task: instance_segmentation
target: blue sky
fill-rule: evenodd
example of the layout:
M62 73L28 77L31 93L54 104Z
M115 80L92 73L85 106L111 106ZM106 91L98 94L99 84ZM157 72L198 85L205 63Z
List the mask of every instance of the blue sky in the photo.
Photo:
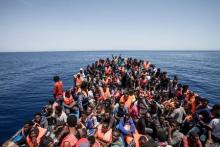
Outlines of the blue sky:
M131 49L148 50L161 50L165 49L172 50L220 50L220 0L58 0L0 0L0 51L46 51L69 50L112 50L123 49L127 50Z

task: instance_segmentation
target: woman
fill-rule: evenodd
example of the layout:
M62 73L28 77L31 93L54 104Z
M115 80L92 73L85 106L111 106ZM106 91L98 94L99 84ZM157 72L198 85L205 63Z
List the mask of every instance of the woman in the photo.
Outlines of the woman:
M45 133L46 131L46 129L39 127L33 127L30 131L28 137L27 135L26 141L29 147L34 147L38 146L41 140L41 139Z

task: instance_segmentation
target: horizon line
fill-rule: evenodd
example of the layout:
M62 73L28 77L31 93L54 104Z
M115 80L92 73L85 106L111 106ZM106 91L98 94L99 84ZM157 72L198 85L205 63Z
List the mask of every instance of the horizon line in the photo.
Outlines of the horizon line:
M125 51L148 51L163 52L163 51L165 52L174 51L178 52L189 51L207 51L205 52L212 51L210 52L220 51L220 49L177 49L179 50L175 49L80 49L78 50L39 50L23 51L24 50L18 51L1 51L0 49L0 53L32 53L37 52L35 53L40 52L88 52L86 51L91 52L97 52L95 51L101 52L116 51L116 52Z

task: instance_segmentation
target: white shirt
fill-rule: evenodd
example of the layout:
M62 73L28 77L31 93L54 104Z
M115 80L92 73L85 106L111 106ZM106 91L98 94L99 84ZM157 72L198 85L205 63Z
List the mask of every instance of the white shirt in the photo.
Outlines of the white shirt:
M60 116L56 116L56 120L59 121L67 122L67 117L66 113L62 111L62 114Z
M183 107L181 107L176 109L172 112L171 117L173 117L177 122L182 123L183 119L183 116L187 114L186 113Z
M212 129L212 135L219 139L220 139L220 118L216 118L212 119L210 123L209 124L209 125Z

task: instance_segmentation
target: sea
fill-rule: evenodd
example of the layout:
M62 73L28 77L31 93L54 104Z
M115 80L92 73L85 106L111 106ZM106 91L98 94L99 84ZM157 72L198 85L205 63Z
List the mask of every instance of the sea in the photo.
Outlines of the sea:
M179 75L180 83L189 85L190 89L203 97L208 99L211 105L216 103L220 103L220 51L71 51L65 52L27 52L5 53L0 53L0 142L2 143L8 139L21 128L24 122L33 118L34 113L42 110L43 106L47 104L49 99L53 97L52 93L53 87L53 75L59 75L64 84L64 89L69 89L73 84L73 75L77 73L80 68L85 68L99 59L110 58L114 55L120 55L123 57L129 57L147 60L159 67L162 71L166 71L171 78L175 75Z

